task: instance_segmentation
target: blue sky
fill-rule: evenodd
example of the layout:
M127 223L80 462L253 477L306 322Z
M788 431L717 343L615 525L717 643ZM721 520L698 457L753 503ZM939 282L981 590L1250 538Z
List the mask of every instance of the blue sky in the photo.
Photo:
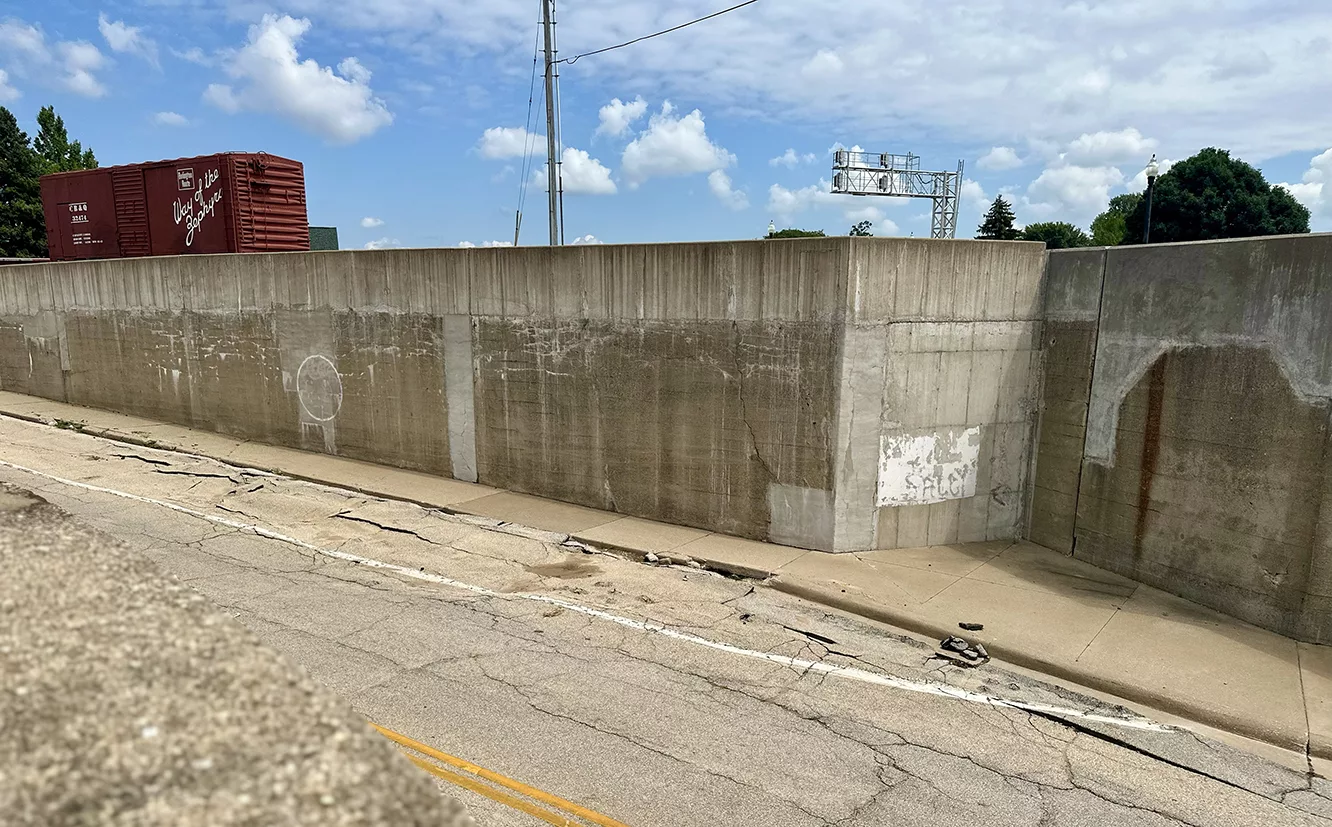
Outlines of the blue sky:
M1314 230L1332 230L1332 24L1325 0L762 0L744 9L685 30L563 67L562 95L567 237L623 242L749 238L763 235L769 222L841 233L867 217L882 235L929 235L928 201L834 196L826 192L834 144L921 155L925 168L967 167L959 235L972 235L989 198L1007 192L1021 221L1066 220L1085 226L1113 195L1143 186L1140 171L1153 152L1169 162L1211 145L1227 148L1289 187L1312 209ZM265 151L304 161L311 223L338 226L343 246L453 246L513 239L539 0L290 0L166 0L0 4L0 99L31 133L37 108L50 102L103 165L230 151ZM713 12L731 0L565 0L558 11L561 54L590 51ZM527 188L522 244L546 242L543 183ZM528 181L540 174L545 154L541 139Z

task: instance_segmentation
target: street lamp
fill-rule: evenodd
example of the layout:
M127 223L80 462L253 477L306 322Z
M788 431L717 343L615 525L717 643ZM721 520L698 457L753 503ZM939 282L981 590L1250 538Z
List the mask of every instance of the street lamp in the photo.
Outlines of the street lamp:
M1145 169L1147 184L1145 195L1146 202L1144 230L1144 244L1150 244L1150 230L1152 197L1154 182L1159 174L1159 166L1154 153Z

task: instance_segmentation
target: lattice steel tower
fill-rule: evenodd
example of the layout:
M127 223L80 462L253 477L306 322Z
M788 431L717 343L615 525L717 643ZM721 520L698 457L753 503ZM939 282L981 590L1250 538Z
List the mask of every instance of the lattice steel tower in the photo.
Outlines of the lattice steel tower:
M919 156L910 153L903 155L845 150L837 150L834 156L832 192L843 194L928 198L932 200L932 238L956 238L959 195L964 167L963 161L959 160L956 172L921 171Z

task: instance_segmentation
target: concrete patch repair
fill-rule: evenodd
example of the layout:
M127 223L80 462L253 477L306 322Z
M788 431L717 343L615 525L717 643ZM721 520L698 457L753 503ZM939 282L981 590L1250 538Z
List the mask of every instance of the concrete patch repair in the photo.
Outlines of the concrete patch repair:
M882 435L877 492L877 503L880 507L930 504L975 496L981 440L981 426L951 428L938 431L896 433Z

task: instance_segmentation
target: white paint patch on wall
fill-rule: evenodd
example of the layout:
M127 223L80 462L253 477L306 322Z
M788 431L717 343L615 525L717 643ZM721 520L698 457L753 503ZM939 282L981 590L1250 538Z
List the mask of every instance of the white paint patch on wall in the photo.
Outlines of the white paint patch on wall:
M972 497L976 494L978 465L981 440L981 426L885 434L881 438L877 504L883 506L922 505Z

